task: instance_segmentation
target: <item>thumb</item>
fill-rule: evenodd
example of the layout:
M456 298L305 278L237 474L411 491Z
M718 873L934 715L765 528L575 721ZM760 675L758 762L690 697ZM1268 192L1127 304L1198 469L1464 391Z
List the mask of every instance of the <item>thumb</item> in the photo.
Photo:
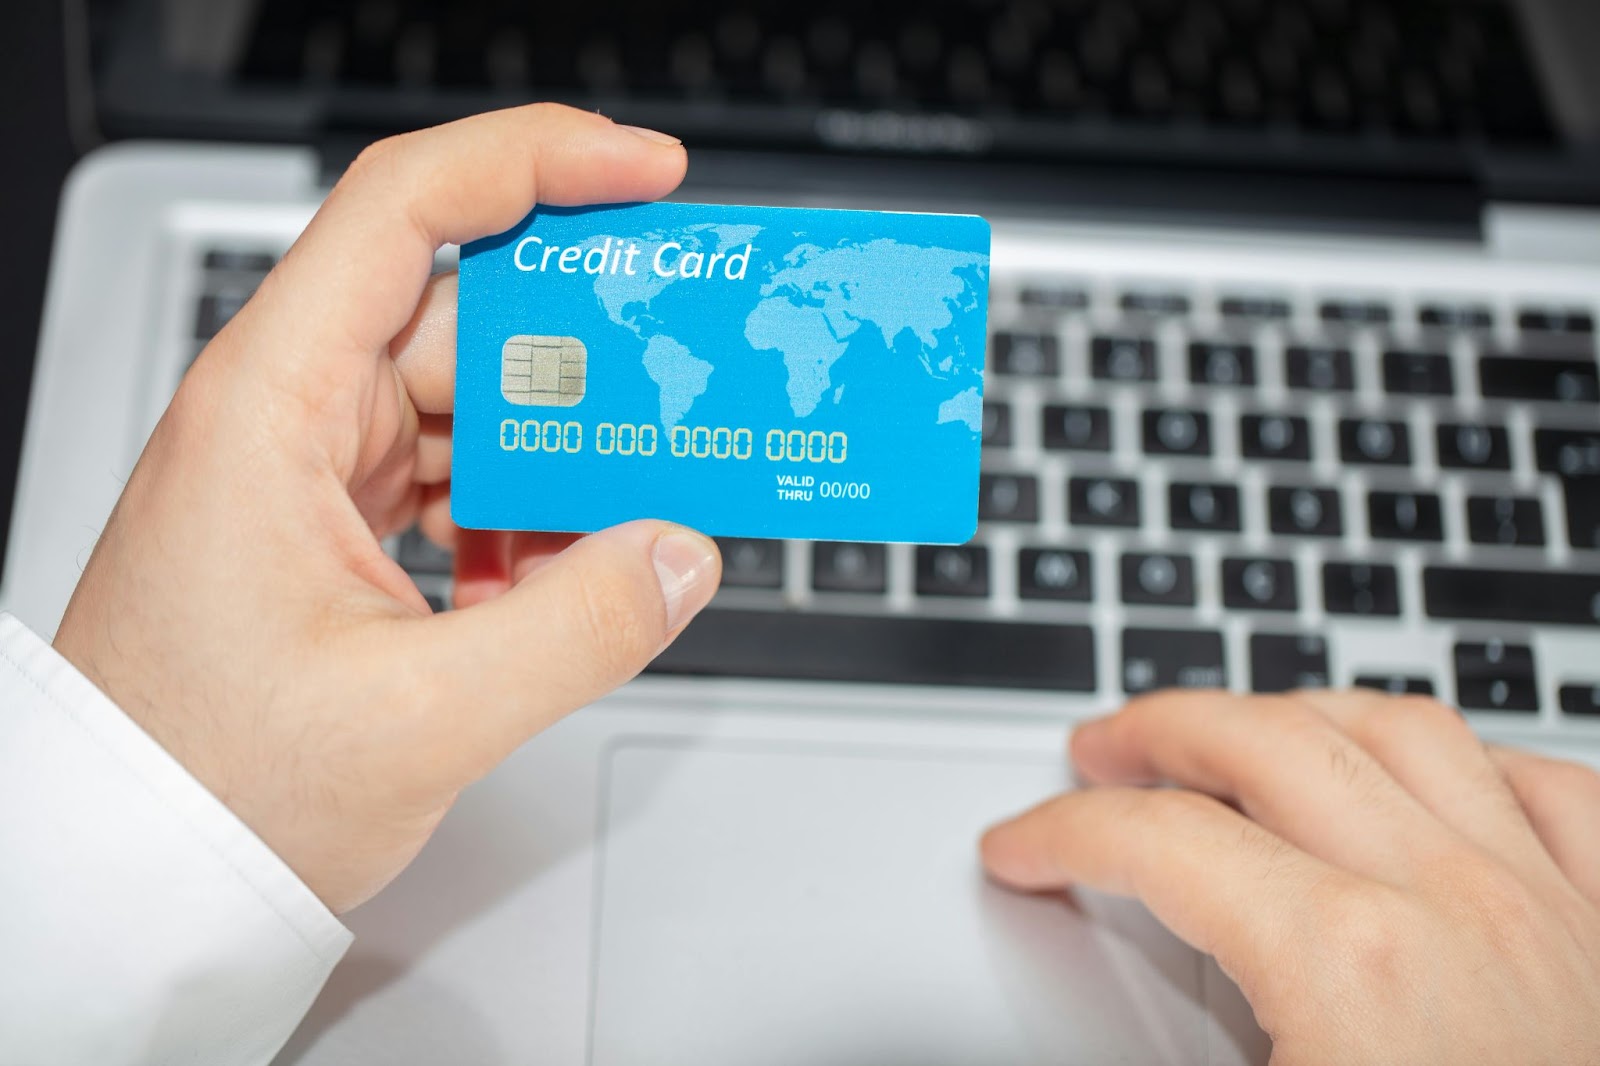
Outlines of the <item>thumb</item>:
M595 533L574 543L499 597L463 610L439 614L418 627L417 676L449 681L432 685L435 721L478 753L478 772L486 772L519 745L560 718L615 689L639 673L711 599L721 579L721 559L715 543L699 533L661 521L636 521Z

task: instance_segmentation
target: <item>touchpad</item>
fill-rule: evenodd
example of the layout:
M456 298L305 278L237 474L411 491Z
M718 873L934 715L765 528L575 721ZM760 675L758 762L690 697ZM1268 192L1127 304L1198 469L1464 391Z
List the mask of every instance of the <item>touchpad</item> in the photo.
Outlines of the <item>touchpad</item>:
M1077 900L1020 897L985 882L975 847L983 827L1059 791L1065 783L1060 759L887 749L629 742L612 750L606 779L591 1061L602 1066L678 1062L709 1066L762 1064L970 1064L1094 1062L1165 1063L1206 1061L1202 957L1165 933L1139 905L1083 893Z

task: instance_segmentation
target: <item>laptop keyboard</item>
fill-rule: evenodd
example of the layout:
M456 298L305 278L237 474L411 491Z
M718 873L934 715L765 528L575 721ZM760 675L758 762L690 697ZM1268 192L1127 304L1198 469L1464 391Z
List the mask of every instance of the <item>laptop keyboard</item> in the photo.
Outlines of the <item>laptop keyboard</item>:
M1122 287L1110 279L995 278L977 537L965 546L916 546L723 539L724 592L652 669L666 673L1045 690L1114 697L1164 686L1222 686L1266 692L1337 683L1442 696L1470 711L1532 716L1553 692L1561 715L1600 718L1600 668L1569 654L1541 663L1540 642L1576 637L1600 648L1600 389L1593 308L1558 300L1507 305L1493 294L1449 301L1278 292L1275 286ZM193 336L202 345L254 289L273 257L219 249L206 254ZM394 549L437 610L448 604L451 557L410 530Z

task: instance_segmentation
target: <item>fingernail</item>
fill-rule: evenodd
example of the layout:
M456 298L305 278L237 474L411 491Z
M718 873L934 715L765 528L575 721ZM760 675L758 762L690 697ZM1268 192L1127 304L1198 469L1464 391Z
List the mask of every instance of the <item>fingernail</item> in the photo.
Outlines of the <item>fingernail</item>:
M647 140L660 144L677 146L683 144L680 138L654 130L633 125L619 124L621 128Z
M665 604L669 632L675 630L694 616L707 604L716 590L719 555L713 542L698 534L687 531L672 531L658 538L653 549L653 561Z

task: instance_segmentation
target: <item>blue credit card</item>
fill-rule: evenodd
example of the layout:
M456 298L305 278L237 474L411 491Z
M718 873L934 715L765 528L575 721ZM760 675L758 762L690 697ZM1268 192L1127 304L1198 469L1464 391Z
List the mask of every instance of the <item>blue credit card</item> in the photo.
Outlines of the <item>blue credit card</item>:
M660 203L579 209L539 208L512 231L464 246L460 266L452 485L452 516L461 527L589 532L641 516L673 520L712 535L959 544L976 529L990 242L989 224L974 216Z

